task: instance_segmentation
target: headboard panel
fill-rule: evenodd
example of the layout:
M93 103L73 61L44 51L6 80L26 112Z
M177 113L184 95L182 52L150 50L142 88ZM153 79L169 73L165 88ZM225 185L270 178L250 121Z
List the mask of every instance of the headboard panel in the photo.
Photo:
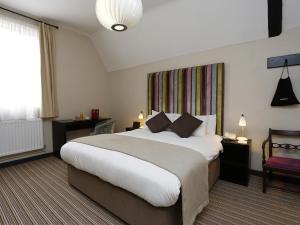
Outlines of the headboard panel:
M217 63L219 64L214 64L166 71L153 73L148 74L148 114L151 114L151 110L159 111L163 111L167 113L179 113L188 112L194 115L210 115L217 114L217 124L216 133L222 136L223 132L224 104L224 63Z

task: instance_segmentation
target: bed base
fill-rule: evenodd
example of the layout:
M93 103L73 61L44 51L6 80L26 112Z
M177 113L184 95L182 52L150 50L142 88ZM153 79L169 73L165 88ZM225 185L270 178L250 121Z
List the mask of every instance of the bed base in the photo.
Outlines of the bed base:
M68 165L68 183L82 192L90 198L114 214L127 223L133 225L182 225L181 208L181 195L176 204L170 207L154 207L149 203L135 195L125 190L115 186L93 175L77 169L70 165ZM209 185L211 189L219 177L220 166L219 159L216 159L209 164Z

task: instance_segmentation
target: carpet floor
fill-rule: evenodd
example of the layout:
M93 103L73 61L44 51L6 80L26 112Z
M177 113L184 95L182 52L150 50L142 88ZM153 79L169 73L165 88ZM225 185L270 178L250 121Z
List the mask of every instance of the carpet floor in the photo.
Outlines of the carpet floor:
M0 224L10 225L19 224L35 224L39 225L46 224L65 224L67 225L76 224L89 225L87 224L120 225L125 223L75 189L69 186L67 182L67 165L62 161L53 157L47 158L0 169ZM291 193L275 189L268 189L267 195L261 192L261 178L252 176L250 180L250 186L246 187L219 180L213 189L210 194L210 203L198 217L195 223L196 225L205 224L209 225L216 224L235 224L240 225L253 224L261 225L265 224L276 225L300 225L300 195L295 193Z

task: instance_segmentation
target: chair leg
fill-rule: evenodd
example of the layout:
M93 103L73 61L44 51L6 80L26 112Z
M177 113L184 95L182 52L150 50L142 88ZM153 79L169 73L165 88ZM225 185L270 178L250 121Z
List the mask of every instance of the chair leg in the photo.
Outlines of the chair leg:
M263 193L266 193L267 179L267 172L265 168L263 168Z
M271 171L270 170L268 174L269 180L272 180L273 178L273 172Z

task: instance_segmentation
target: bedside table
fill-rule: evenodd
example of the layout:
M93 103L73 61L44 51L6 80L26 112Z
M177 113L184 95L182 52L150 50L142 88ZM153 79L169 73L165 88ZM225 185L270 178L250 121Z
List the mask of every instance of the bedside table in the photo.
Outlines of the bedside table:
M224 140L222 142L223 148L223 152L220 157L220 178L224 180L243 185L248 186L249 174L250 157L251 145L251 140L249 140L244 144L238 143L238 141Z
M139 128L128 127L127 126L126 131L131 131Z
M127 126L126 131L131 131L137 129L141 128L140 127L140 122L134 121L132 127L128 127Z

